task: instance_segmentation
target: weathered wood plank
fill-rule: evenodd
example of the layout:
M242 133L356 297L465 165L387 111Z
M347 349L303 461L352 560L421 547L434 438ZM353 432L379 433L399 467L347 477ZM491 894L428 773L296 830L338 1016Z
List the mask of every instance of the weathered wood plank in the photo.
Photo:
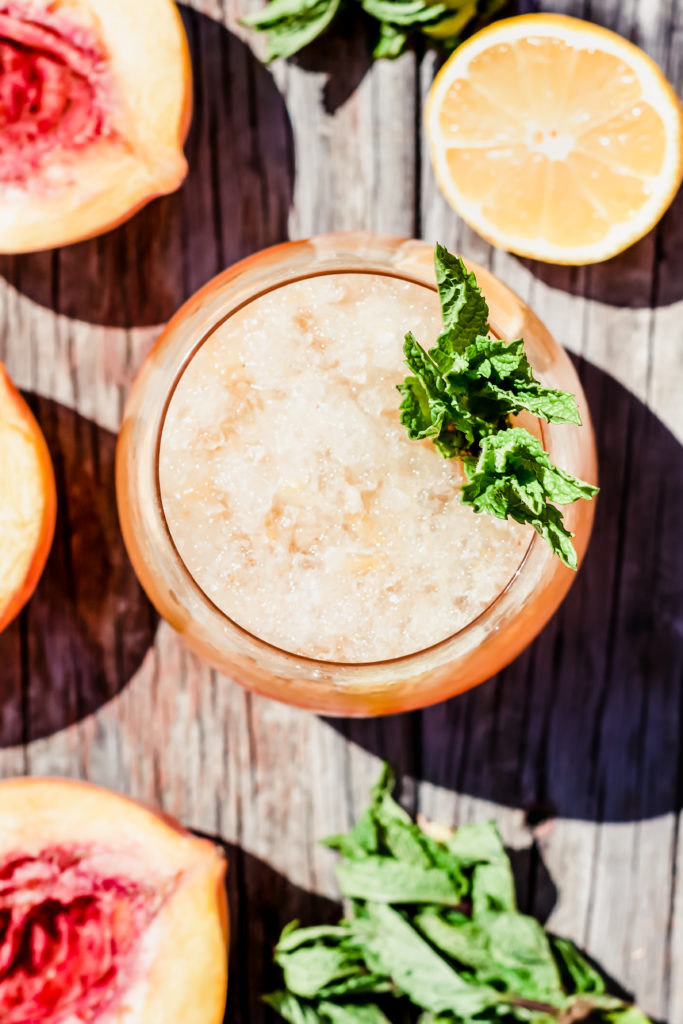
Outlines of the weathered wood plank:
M45 773L85 777L154 802L228 846L233 937L230 1019L257 1022L265 1016L257 995L273 982L268 953L280 927L292 916L314 921L334 913L334 857L314 840L349 826L365 802L382 756L404 776L406 804L430 817L455 822L495 817L516 856L521 903L576 939L654 1014L671 1024L683 1020L683 844L680 837L683 772L681 530L683 412L678 385L683 369L683 201L677 200L658 232L603 268L545 268L493 250L458 220L437 191L420 125L420 109L438 62L433 51L371 66L360 23L295 60L266 71L251 54L263 46L236 23L240 13L261 0L209 0L183 12L195 57L196 111L188 148L190 176L182 192L153 204L113 234L62 251L0 260L0 356L32 398L55 457L60 487L60 523L47 573L27 611L0 639L0 774ZM524 296L575 356L590 398L601 450L603 487L592 552L567 602L532 648L504 673L469 694L433 709L379 721L332 722L250 696L189 654L143 599L125 557L113 507L113 439L128 387L163 322L192 291L229 262L275 241L322 231L364 228L438 239L488 266ZM587 16L632 37L663 63L683 92L683 4L678 0L550 0L541 4L520 5Z

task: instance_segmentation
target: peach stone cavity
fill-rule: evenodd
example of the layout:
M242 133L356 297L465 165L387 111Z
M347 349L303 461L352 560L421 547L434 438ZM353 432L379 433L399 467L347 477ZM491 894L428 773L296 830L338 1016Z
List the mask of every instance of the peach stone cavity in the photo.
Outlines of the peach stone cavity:
M407 373L402 354L403 335L410 328L423 343L432 343L440 329L440 307L435 291L414 282L377 274L348 272L314 276L276 288L250 302L215 329L201 345L180 378L167 411L160 446L159 475L163 509L172 538L191 576L216 606L243 628L283 650L325 661L372 662L407 655L441 641L467 625L497 597L517 571L532 538L529 528L475 513L459 501L462 473L458 461L443 459L430 442L411 442L399 420L400 397L395 388Z
M33 855L18 852L4 856L0 862L0 1000L2 1024L57 1024L95 1020L114 1006L133 976L140 939L163 901L158 890L105 869L109 859L104 850L74 846L50 846Z
M62 14L52 12L49 8L24 2L0 3L0 181L21 183L41 168L53 152L78 150L111 132L108 115L110 85L104 52L93 32Z

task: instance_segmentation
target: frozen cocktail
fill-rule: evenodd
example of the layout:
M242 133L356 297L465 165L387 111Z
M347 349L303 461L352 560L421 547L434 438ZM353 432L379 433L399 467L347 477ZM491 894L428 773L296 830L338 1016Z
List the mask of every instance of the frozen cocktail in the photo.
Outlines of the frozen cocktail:
M443 457L429 438L412 441L400 419L397 386L404 379L403 340L407 330L430 343L441 332L442 311L435 285L431 248L422 243L359 234L302 241L268 250L228 270L187 303L169 324L136 381L125 413L118 454L118 499L125 539L135 567L152 601L198 652L248 686L278 698L326 712L352 714L384 713L427 704L479 682L511 659L536 634L563 596L573 576L528 524L479 513L459 499L466 480L462 460ZM542 383L574 392L582 413L583 426L543 424L527 413L520 420L562 468L589 482L595 478L593 441L580 386L569 361L531 312L492 276L477 269L477 279L489 302L491 331L503 338L523 336L528 357ZM581 500L563 512L580 558L586 545L592 519L592 504Z

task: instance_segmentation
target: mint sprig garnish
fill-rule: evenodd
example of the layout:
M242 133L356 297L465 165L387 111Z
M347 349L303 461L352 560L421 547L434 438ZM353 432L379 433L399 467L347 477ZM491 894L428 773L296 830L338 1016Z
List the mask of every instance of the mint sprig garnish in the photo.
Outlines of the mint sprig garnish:
M436 245L434 259L444 326L434 346L426 352L410 331L405 335L404 358L412 373L397 389L403 395L399 415L412 440L430 439L445 458L461 457L467 480L460 493L461 501L479 511L533 526L566 566L576 570L577 557L558 505L567 505L581 498L592 499L598 492L598 488L553 465L539 440L529 431L513 424L511 417L524 410L550 423L581 423L573 394L544 386L536 379L524 351L523 339L506 342L489 335L489 308L472 272L443 246Z
M393 58L401 53L412 35L419 33L431 38L448 52L457 47L465 35L479 28L506 4L507 0L271 0L263 10L244 16L241 20L245 26L266 32L268 44L266 61L291 56L306 46L328 29L337 16L358 6L377 24L373 56Z
M603 978L570 941L549 935L537 920L518 911L510 862L494 823L468 824L452 832L442 829L438 840L417 826L392 797L394 778L385 764L366 811L349 834L333 837L325 843L342 854L338 875L342 895L349 901L349 914L337 925L302 927L294 921L283 930L274 955L283 973L283 989L264 998L290 1024L577 1024L651 1024L636 1006L608 994Z

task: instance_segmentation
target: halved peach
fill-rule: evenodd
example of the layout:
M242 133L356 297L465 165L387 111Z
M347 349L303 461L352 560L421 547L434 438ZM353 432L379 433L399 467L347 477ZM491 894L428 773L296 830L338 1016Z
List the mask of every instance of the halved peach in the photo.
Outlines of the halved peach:
M16 616L33 592L43 570L51 545L54 532L56 509L56 493L52 465L46 443L41 430L26 403L14 386L0 362L0 632Z
M0 921L7 925L0 929L0 1002L3 1024L60 1024L68 1020L107 1024L219 1024L223 1018L226 997L228 924L224 884L225 860L213 843L190 834L172 820L133 801L93 785L59 779L21 778L0 783Z
M0 6L0 252L9 253L51 248L94 236L122 222L155 196L176 190L186 175L187 165L182 149L190 120L192 99L191 70L187 41L177 7L169 0L14 0Z

